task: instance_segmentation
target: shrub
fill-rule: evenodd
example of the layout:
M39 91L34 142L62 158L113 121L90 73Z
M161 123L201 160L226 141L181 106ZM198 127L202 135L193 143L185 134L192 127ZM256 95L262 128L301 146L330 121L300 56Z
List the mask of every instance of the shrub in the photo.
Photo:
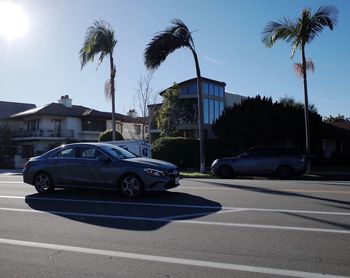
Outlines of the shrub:
M98 140L99 142L106 141L112 141L112 130L110 129L108 130L107 130L101 133ZM122 134L117 131L115 133L116 136L115 140L124 140L123 136L122 135Z
M180 137L162 137L154 141L152 145L152 154L153 158L164 160L176 164L180 169L189 168L199 168L199 141L195 139L188 139Z

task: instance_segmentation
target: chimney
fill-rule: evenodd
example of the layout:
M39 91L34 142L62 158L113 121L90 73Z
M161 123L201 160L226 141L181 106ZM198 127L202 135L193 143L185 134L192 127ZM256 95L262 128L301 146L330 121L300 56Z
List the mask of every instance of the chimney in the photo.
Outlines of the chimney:
M138 116L137 111L136 113L135 109L131 109L127 112L127 116L134 117L132 118L137 118Z
M66 107L72 107L72 99L69 98L69 95L63 95L65 96L61 96L61 97L58 101L58 102Z

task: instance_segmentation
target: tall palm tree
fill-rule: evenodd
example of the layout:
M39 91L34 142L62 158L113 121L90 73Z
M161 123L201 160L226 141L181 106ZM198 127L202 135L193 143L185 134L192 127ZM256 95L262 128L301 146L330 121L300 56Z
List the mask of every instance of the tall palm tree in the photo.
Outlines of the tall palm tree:
M304 103L305 125L305 150L307 166L307 171L310 171L311 166L310 155L310 137L308 99L307 76L307 70L309 69L313 70L314 67L312 62L306 60L305 49L306 44L312 42L314 38L318 36L321 31L327 26L332 31L337 21L337 16L338 12L336 7L332 6L322 6L313 12L308 8L304 9L299 17L295 21L285 18L283 18L277 22L274 21L267 23L262 33L262 43L267 47L272 47L277 40L282 40L291 44L292 48L291 59L298 48L301 52L301 64L296 64L295 69L298 74L302 75L304 90Z
M102 20L95 20L93 25L88 28L84 40L83 45L79 53L80 57L81 69L89 62L93 62L96 55L99 55L99 61L97 69L103 60L106 56L109 56L110 64L110 78L107 85L109 95L108 98L110 98L112 102L112 136L113 142L115 139L115 79L116 70L113 59L113 53L115 46L117 42L114 35L114 31L110 24Z
M172 25L163 31L156 34L146 48L144 54L144 61L147 68L152 70L157 69L160 65L167 57L170 54L177 49L184 47L189 49L193 56L195 63L197 78L198 102L198 125L199 129L200 151L200 170L203 174L205 170L204 136L203 123L202 91L200 67L198 59L191 33L186 25L179 19L174 19L171 21Z

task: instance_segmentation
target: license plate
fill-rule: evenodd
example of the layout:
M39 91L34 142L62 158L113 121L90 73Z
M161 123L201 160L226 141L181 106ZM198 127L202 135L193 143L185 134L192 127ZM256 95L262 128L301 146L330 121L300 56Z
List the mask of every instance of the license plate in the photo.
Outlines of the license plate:
M179 177L175 178L175 184L178 185L179 183Z

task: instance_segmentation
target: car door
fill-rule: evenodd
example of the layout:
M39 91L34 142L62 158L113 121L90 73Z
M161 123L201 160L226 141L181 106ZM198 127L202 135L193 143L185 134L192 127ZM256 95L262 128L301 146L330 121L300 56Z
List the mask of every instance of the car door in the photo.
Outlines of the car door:
M58 185L63 185L67 186L76 185L77 179L79 175L76 166L77 166L76 155L77 147L67 147L61 149L52 155L48 160L47 169L53 179L54 183Z
M254 154L248 153L244 153L238 157L234 165L234 171L239 174L256 174L257 169L259 164L259 158Z
M80 186L97 187L111 187L115 186L115 182L114 165L113 161L105 154L93 146L83 146L79 148L77 159L78 164L77 169L79 172L79 182L78 180Z

